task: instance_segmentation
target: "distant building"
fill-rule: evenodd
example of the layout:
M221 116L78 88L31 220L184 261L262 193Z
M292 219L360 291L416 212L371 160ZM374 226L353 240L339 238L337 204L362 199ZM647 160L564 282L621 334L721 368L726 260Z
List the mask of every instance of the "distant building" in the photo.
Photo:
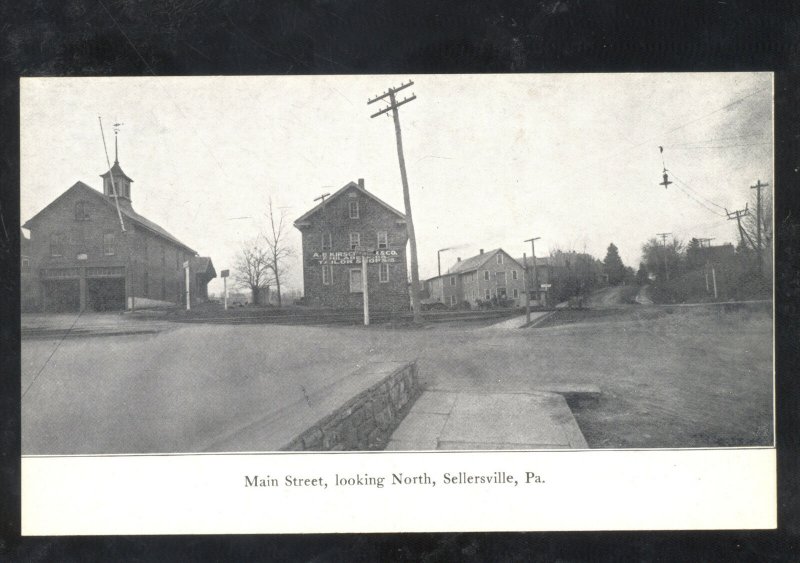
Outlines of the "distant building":
M525 265L526 260L528 268L527 275L530 276L529 282L531 305L550 305L552 300L550 297L553 283L553 268L550 257L537 257L536 261L535 278L534 271L533 262L530 257L521 257L516 259L518 263ZM535 286L537 280L539 285L538 290Z
M350 182L296 220L294 224L302 233L303 271L305 303L314 307L363 308L363 287L360 248L368 252L367 283L370 310L408 311L410 307L406 258L406 246L408 239L405 215L387 204L365 189L363 178L358 183Z
M103 176L103 194L81 182L77 182L23 225L31 234L31 239L23 244L23 251L27 246L29 276L22 279L22 294L30 296L28 305L30 309L46 312L65 312L117 310L134 307L165 306L185 303L185 261L190 262L190 290L192 303L207 300L207 282L217 275L209 258L197 256L197 252L177 239L163 228L135 212L131 203L131 179L123 172L116 158L114 164Z
M455 307L466 301L473 307L480 301L486 301L511 299L518 306L524 304L524 269L520 263L500 248L485 253L482 248L478 255L465 259L458 258L456 263L445 274L426 280L426 287L430 300L441 302L450 307Z

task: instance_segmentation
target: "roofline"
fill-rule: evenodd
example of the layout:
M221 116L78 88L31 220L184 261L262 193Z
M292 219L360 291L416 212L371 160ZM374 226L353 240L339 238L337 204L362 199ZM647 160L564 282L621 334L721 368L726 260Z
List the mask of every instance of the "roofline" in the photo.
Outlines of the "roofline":
M175 239L170 239L166 237L162 234L155 230L138 220L129 216L125 217L135 223L139 227L144 229L150 232L164 240L176 246L179 246L191 252L195 256L199 255L197 251Z
M76 182L41 210L23 224L22 227L30 230L30 223L46 211L53 206L71 190L75 188L89 191L92 195L92 197L96 197L100 199L107 205L116 211L116 205L113 203L103 194L81 181ZM181 242L176 239L170 239L133 217L125 215L125 218L131 221L140 227L150 232L164 240L174 245L179 246L186 250L190 251L193 255L198 255L197 251Z
M522 269L524 269L523 265L520 263L501 247L497 248L484 253L472 256L457 262L455 265L480 256L485 255L486 259L481 262L479 262L473 267L456 272L450 272L448 268L448 273L442 274L442 277L446 275L458 275L478 270L489 260L491 256L496 255L497 252L503 252L508 258Z
M407 217L402 213L373 194L360 186L355 182L350 181L332 195L318 204L295 220L293 224L298 230L300 225L308 224L306 220L329 202L338 197L349 188L353 187L363 194L373 199L386 208L400 217L405 222Z

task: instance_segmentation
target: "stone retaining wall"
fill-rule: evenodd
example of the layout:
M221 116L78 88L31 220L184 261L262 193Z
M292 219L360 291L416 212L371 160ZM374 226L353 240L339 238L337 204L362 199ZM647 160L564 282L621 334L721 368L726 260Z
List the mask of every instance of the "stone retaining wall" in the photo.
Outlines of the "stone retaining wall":
M405 416L421 392L418 376L416 362L411 362L395 370L378 383L349 400L332 414L320 420L280 450L289 451L383 450L390 436Z

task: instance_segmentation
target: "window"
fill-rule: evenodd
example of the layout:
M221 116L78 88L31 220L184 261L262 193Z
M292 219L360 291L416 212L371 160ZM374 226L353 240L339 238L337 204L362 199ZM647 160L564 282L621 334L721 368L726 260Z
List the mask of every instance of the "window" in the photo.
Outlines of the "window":
M503 264L503 257L502 253L498 253L496 257L497 263L498 264Z
M361 269L351 269L349 273L349 284L351 293L362 293L362 273Z
M455 295L451 295L449 298L450 302L450 306L455 306L456 304L456 297Z
M105 233L103 236L103 251L104 255L115 255L115 237L114 233Z
M352 219L358 219L359 217L359 205L358 201L353 201L349 202L349 217Z
M519 297L519 292L517 288L514 288L513 291L513 296L515 299Z
M379 282L383 283L387 283L389 280L389 267L388 263L379 263Z
M384 249L388 248L388 233L385 231L378 231L377 236L377 249Z
M29 258L27 257L22 257L21 260L21 270L24 272L28 272L30 269L30 265Z
M487 289L485 289L485 299L488 300L491 298L490 291L487 287Z
M64 248L63 239L63 235L59 233L55 233L50 235L50 250L51 256L63 256Z
M75 221L82 221L89 220L89 213L88 204L84 201L78 201L75 205Z
M143 292L144 296L149 297L149 274L146 270L143 275Z
M490 279L490 274L488 270L484 271L484 279L485 281L489 281Z
M450 276L450 285L452 286L456 286L456 276Z
M322 281L323 285L330 285L332 276L332 265L322 265Z
M350 233L349 235L350 249L353 250L360 246L360 233Z
M518 273L516 270L512 270L512 278L514 281L518 280Z
M332 236L330 232L326 233L322 233L322 250L324 251L328 250L328 251L332 249Z

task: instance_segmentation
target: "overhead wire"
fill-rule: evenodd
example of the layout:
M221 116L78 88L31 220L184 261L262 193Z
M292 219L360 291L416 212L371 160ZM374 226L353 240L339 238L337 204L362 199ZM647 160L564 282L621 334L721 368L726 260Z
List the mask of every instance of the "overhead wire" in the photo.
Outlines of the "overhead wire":
M598 162L633 150L654 142L661 137L664 137L715 114L725 110L741 102L758 94L769 90L769 87L761 88L735 99L728 103L716 109L685 122L661 133L657 136L651 137L645 140L627 147L622 148L607 154L599 156L591 160L593 162ZM579 168L575 167L572 172L565 175L555 182L559 185L579 173L584 172L586 168Z

